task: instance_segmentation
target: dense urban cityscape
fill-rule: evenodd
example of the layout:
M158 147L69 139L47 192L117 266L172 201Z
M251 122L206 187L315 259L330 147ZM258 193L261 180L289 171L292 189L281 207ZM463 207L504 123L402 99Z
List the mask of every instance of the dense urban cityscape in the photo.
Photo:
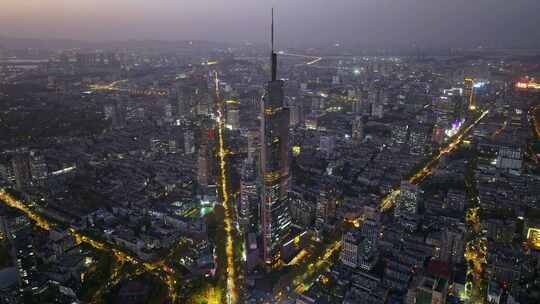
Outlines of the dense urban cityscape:
M20 41L0 38L0 304L29 303L225 303L356 304L413 303L517 304L540 303L540 49L483 47L422 48L413 44L404 48L347 48L338 43L309 48L289 47L280 41L273 10L268 12L267 31L259 34L267 43L185 40L173 42L139 41L61 46L23 47Z

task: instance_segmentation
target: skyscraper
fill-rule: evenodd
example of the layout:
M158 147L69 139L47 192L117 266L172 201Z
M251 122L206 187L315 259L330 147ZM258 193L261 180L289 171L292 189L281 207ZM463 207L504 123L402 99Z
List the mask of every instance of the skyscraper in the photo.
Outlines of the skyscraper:
M257 178L255 162L253 159L247 158L244 162L242 167L240 183L240 197L239 216L241 227L244 233L253 232L257 230L257 221L259 213L258 211L259 207L258 204L260 197L258 191Z
M226 122L227 122L226 126L231 129L234 130L238 130L240 127L240 113L238 109L228 109L227 112L227 117Z
M327 135L325 136L321 136L320 138L319 149L323 154L326 158L330 158L334 155L334 151L336 147L336 141L334 136L332 135Z
M197 162L197 181L199 186L204 189L208 188L209 183L209 179L211 174L210 157L207 141L203 141L199 146Z
M458 264L462 262L464 258L464 238L465 228L461 225L456 226L446 227L443 231L443 241L440 254L442 260L449 263L454 264Z
M354 268L358 267L358 252L361 241L361 236L358 230L354 230L356 231L344 233L342 237L342 241L343 247L340 254L340 261L345 265Z
M418 211L418 205L420 190L418 186L411 183L407 181L401 181L400 194L396 206L394 210L394 215L398 223L407 229L412 230L416 229L416 218Z
M48 170L44 155L35 151L30 151L30 161L29 165L33 183L38 184L43 184L45 179L46 179L48 174Z
M28 154L24 153L15 155L12 159L12 163L16 184L17 190L21 191L25 189L30 185L31 181L31 177L30 164Z
M248 154L248 159L253 160L257 163L259 162L260 150L260 133L259 131L254 129L247 132L247 140L248 146L247 150Z
M363 140L364 136L364 124L362 116L356 116L355 120L352 123L352 137L353 141L355 144L359 143Z
M430 137L432 133L432 129L431 125L423 124L416 124L411 127L409 134L409 150L410 154L415 155L426 155L426 149L430 140Z
M188 155L192 154L195 152L195 148L194 135L193 131L189 130L184 133L184 153Z
M290 180L289 169L289 137L288 133L289 119L289 110L285 107L284 98L283 81L277 79L277 55L274 51L274 37L273 10L272 13L271 40L272 47L271 56L271 79L267 85L267 91L261 103L261 169L262 185L261 202L262 206L261 211L263 250L263 258L268 268L276 268L280 259L280 249L289 232L291 221L288 208L288 192Z
M470 111L471 110L475 110L476 108L475 98L474 93L474 79L467 76L464 80L464 90L463 95L466 99L468 103Z
M319 195L317 198L316 221L315 225L318 230L324 227L324 225L329 224L335 220L336 214L336 208L338 193L336 188L331 181L327 181L327 183L320 188Z

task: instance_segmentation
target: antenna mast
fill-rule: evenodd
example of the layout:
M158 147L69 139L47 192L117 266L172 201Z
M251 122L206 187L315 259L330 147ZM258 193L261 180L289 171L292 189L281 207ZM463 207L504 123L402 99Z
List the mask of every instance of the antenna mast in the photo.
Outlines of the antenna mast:
M273 54L274 52L274 8L272 8L271 13L271 48Z
M271 74L271 80L273 81L277 80L277 55L274 51L274 8L272 8L271 19Z

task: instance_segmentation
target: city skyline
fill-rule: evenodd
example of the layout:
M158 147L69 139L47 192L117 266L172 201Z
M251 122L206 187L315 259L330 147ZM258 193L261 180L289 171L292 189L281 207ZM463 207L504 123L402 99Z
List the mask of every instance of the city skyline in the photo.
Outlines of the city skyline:
M535 3L529 0L508 1L370 0L225 1L125 0L113 1L51 0L46 3L7 1L0 13L0 34L36 35L39 40L0 38L0 304L154 304L388 304L540 304L540 54ZM69 36L77 40L50 40L48 35Z

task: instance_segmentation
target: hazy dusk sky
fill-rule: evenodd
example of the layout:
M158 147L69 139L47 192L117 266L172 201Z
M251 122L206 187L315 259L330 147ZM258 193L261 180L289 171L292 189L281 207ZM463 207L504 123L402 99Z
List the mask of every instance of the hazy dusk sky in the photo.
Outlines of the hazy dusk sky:
M244 41L262 42L267 39L270 8L274 5L276 13L278 41L283 44L305 43L316 44L339 42L351 44L372 45L404 45L416 43L424 46L472 45L529 46L538 45L540 38L539 18L540 0L0 0L0 36L31 38L68 38L86 40L115 40L138 39Z

